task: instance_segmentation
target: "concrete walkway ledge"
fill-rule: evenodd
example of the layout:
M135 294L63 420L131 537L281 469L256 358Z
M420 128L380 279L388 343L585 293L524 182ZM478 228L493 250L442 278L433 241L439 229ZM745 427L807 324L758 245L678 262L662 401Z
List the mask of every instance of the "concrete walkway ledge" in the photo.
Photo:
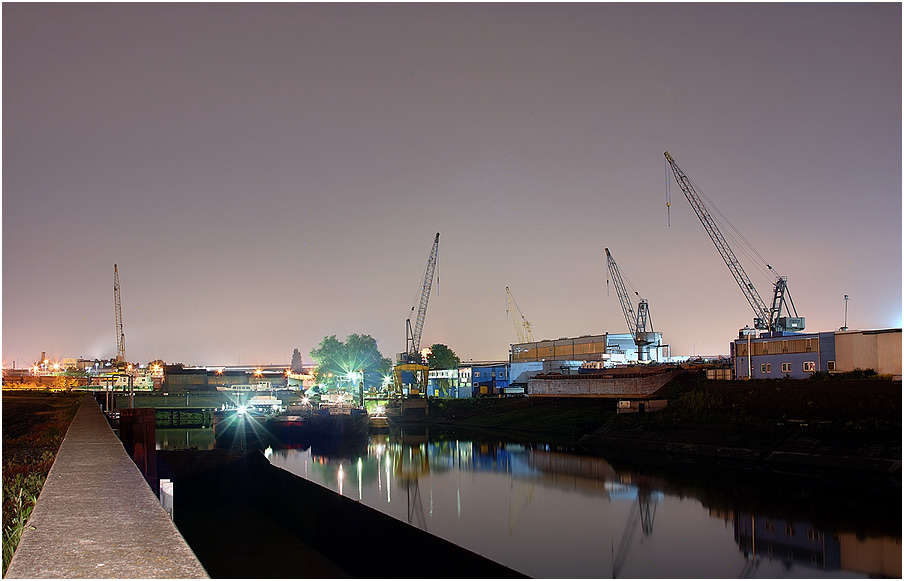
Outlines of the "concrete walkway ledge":
M52 579L71 578L139 579L146 578L209 578L207 573L173 523L155 495L111 428L102 412L91 396L85 396L65 436L7 572L6 578Z

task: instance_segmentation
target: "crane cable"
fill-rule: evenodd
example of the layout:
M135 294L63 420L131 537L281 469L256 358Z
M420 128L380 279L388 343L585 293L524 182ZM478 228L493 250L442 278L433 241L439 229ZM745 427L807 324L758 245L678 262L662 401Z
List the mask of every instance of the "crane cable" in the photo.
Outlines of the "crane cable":
M667 213L668 227L670 227L670 204L670 165L667 158L665 160L665 169L666 191L666 201Z
M778 274L768 263L765 259L718 207L693 181L690 177L687 177L697 193L705 200L705 205L714 211L721 218L721 222L729 227L728 237L734 242L739 252L745 256L748 260L762 275L768 279L774 279ZM732 236L731 232L735 232L736 236ZM762 265L767 267L765 270Z

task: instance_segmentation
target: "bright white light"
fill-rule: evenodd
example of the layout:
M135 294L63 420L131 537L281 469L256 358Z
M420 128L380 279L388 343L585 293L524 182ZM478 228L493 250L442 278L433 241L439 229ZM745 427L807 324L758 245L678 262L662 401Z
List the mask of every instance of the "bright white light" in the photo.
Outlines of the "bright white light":
M237 409L238 416L239 415L243 415L247 410L246 406L239 406Z
M374 409L376 415L380 415L384 413L385 411L385 407L383 406L376 406Z

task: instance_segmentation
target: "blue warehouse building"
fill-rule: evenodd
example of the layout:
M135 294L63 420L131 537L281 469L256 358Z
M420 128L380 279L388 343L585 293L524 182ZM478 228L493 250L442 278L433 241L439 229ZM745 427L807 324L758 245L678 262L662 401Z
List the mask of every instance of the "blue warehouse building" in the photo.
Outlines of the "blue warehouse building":
M834 332L798 333L783 331L765 333L755 336L745 329L731 346L735 378L740 379L752 378L759 379L782 378L786 376L797 379L808 378L813 372L834 372L836 362Z
M810 333L792 332L765 332L758 335L753 329L745 328L740 331L739 337L731 343L731 354L734 364L734 377L738 379L764 379L789 377L795 379L804 379L817 372L840 373L861 369L872 369L878 373L900 378L901 374L901 329L851 330Z

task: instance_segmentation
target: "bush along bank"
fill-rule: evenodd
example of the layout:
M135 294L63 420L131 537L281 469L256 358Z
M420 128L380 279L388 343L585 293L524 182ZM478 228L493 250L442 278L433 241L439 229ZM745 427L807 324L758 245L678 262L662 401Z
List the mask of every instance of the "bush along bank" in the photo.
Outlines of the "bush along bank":
M55 458L56 454L81 401L81 396L68 393L52 393L47 391L3 390L2 434L3 452L2 482L3 490L3 575L5 576L10 561Z
M901 382L865 373L843 376L819 376L811 380L708 381L697 375L689 375L667 386L669 406L657 413L613 416L603 426L579 439L580 446L592 453L636 463L665 463L688 462L749 467L761 466L776 471L806 474L824 472L877 474L900 486L901 434Z

